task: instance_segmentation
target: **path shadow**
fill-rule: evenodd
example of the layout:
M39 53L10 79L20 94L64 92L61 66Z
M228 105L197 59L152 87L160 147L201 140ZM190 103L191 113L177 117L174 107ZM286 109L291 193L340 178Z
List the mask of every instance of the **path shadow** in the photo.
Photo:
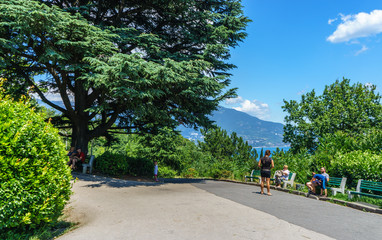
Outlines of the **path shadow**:
M137 187L140 186L159 186L165 184L189 184L194 183L205 184L205 179L197 179L175 178L159 178L159 182L144 182L128 180L114 178L94 175L78 173L76 172L72 172L73 179L77 179L89 183L83 187L98 188L104 186L115 188Z

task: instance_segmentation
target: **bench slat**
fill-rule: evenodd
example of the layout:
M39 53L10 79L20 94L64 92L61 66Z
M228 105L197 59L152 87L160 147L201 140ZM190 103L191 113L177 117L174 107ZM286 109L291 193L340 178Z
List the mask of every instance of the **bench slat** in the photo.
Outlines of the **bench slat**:
M369 187L365 187L361 186L361 189L365 189L369 190L382 192L382 189L380 188Z
M330 181L326 183L329 185L340 185L341 184L341 180L340 182L334 182Z
M361 185L369 186L373 186L382 187L382 184L372 183L363 183L365 182L361 183Z
M382 185L368 184L361 184L361 187L369 187L382 188Z
M350 199L352 194L357 195L362 195L377 198L381 198L382 200L382 195L376 194L360 192L363 190L369 190L378 192L382 193L382 184L381 182L377 182L362 180L362 179L358 181L357 191L349 191L348 197L349 197Z
M366 193L361 192L349 191L349 193L356 195L361 195L373 197L378 198L382 198L382 196L378 195L377 195Z

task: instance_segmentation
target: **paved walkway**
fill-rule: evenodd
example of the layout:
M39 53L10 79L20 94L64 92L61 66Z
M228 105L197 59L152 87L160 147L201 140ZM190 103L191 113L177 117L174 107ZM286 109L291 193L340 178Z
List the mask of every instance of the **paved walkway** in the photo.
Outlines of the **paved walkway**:
M259 188L255 186L223 182L194 180L172 181L168 180L164 183L146 183L114 179L78 174L79 179L73 186L74 193L69 206L70 220L80 222L79 227L59 238L60 240L93 239L183 239L220 239L320 239L382 239L382 215L366 213L357 210L282 192L274 191L271 197L258 194ZM310 215L311 209L316 215ZM340 232L336 233L337 228Z

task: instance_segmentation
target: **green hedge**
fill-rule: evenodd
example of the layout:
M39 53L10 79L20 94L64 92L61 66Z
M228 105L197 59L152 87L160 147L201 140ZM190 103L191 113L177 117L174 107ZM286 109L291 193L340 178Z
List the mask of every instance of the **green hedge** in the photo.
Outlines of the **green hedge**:
M29 107L28 103L19 102L15 102L0 96L0 209L0 233L6 229L10 230L21 229L25 230L36 228L40 225L54 221L60 216L65 205L71 194L71 184L70 186L71 175L70 170L67 165L67 157L65 151L65 147L56 129L49 123L45 123L42 116Z
M154 165L152 161L144 158L127 157L126 154L121 153L117 153L114 151L107 151L102 154L96 157L95 163L95 167L96 171L100 173L105 174L112 176L120 176L128 174L135 176L153 176Z
M369 151L354 151L349 153L343 154L339 154L331 160L331 167L327 170L334 176L343 177L347 177L347 186L354 187L356 186L359 179L365 179L365 180L382 182L382 156Z
M98 172L109 175L113 176L117 176L125 174L128 172L128 165L126 157L126 156L127 155L110 152L104 152L104 153L96 158L95 165L95 170L96 168Z

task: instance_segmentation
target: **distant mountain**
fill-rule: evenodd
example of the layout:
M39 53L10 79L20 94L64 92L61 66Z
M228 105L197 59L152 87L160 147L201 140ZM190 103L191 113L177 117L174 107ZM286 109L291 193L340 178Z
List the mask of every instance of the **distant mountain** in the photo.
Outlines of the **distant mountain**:
M213 112L210 119L216 122L217 125L224 129L230 134L233 132L236 132L238 136L242 137L246 141L254 147L283 147L288 145L282 142L283 136L283 124L277 123L261 120L259 118L251 116L243 112L237 111L237 110L220 107L218 110ZM184 137L191 140L201 140L202 136L200 132L181 126L179 129Z

